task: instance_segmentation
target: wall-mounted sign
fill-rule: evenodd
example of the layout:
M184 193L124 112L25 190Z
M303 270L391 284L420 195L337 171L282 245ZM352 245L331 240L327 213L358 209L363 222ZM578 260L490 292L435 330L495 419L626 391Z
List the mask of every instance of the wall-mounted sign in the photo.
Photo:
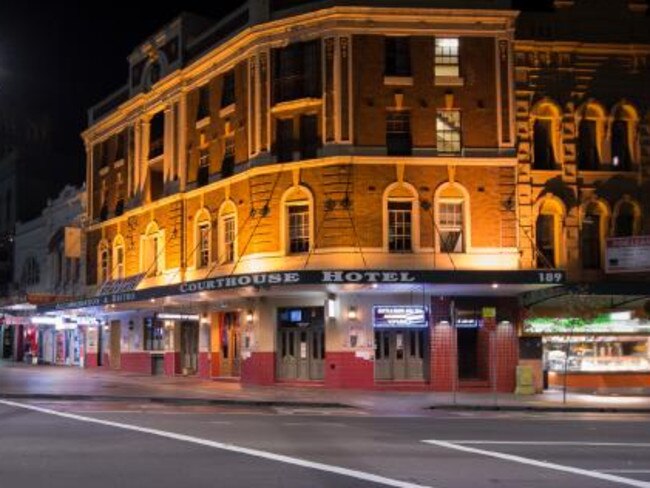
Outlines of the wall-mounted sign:
M650 236L638 236L636 237L612 238L607 239L606 252L606 273L634 273L650 271Z
M373 326L376 328L424 328L428 327L428 312L426 307L422 306L389 306L379 305L373 307Z
M171 313L156 313L156 318L161 320L165 320L194 321L200 321L200 314L193 314Z
M574 318L549 318L543 317L526 319L524 323L524 333L529 334L580 334L617 333L628 334L632 333L641 334L650 334L650 323L647 319L633 318L631 313L627 312L612 312L614 313L602 314L590 320L581 320Z

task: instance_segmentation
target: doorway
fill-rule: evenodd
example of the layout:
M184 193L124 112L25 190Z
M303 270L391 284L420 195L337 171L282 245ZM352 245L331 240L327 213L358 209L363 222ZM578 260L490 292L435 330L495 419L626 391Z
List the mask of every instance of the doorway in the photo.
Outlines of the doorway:
M222 377L240 377L240 355L241 339L240 316L239 312L228 312L223 314L223 318L220 325L220 367L219 372Z
M277 375L279 380L298 381L321 381L324 377L325 339L324 320L324 307L307 307L309 308L279 309L278 314Z
M14 332L14 326L5 326L3 333L2 356L3 359L13 359Z
M181 367L184 375L193 375L197 374L198 370L199 333L199 323L195 321L184 321L180 323L181 331L180 343L181 351Z
M470 328L457 328L458 360L458 378L462 380L465 379L478 379L479 375L478 360L478 333L479 329L475 326Z
M121 365L121 322L118 320L113 320L110 324L110 367L113 369L120 369Z
M375 380L392 380L421 381L426 378L425 369L428 346L428 329L396 329L392 330L375 330Z

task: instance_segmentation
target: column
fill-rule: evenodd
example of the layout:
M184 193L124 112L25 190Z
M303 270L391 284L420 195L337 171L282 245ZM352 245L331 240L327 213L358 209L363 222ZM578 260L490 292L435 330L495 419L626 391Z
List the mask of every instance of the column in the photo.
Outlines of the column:
M174 124L172 106L167 106L164 110L164 129L163 162L163 181L166 183L172 180L172 170L174 146Z
M177 159L177 166L176 173L180 182L180 191L184 191L186 185L187 173L187 94L183 91L178 103L178 112L177 116L178 120Z

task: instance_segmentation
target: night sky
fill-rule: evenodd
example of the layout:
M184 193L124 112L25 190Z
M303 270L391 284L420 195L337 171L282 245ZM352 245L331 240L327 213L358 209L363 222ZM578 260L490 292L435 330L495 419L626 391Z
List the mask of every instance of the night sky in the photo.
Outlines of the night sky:
M81 180L84 163L83 148L79 134L86 127L86 110L127 82L127 57L136 46L183 10L190 11L216 19L243 3L243 0L189 1L177 2L178 7L169 6L164 2L156 2L135 0L129 3L111 2L39 2L31 0L1 0L0 5L0 111L8 107L49 120L52 127L56 150L70 155L70 164L80 170L72 172ZM536 0L519 0L520 6L541 3Z

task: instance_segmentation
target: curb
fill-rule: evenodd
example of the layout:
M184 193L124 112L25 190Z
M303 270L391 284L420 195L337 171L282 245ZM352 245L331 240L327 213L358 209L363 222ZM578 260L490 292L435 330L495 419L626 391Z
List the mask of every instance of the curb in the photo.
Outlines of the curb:
M31 400L64 401L107 402L122 402L126 401L137 402L146 402L154 404L165 404L181 406L240 406L273 407L312 408L336 408L353 409L353 406L335 402L314 402L236 399L214 398L215 399L190 397L186 398L172 397L158 397L94 395L62 394L9 394L1 393L0 399L13 400Z
M515 412L553 412L576 413L611 413L634 414L650 414L650 408L643 408L593 407L563 406L546 406L532 405L528 406L506 405L502 406L494 405L434 405L426 408L430 410L452 410L475 411L492 411Z

